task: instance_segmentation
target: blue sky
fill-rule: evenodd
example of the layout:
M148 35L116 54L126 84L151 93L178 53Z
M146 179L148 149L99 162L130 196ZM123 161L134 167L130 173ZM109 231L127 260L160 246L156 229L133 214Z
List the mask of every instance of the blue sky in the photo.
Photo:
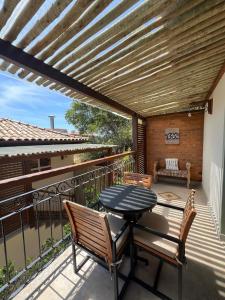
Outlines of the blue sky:
M21 80L8 73L0 71L0 117L8 118L43 127L49 127L49 120L48 115L54 114L56 116L55 121L55 127L58 128L74 129L74 127L68 124L64 116L72 101L70 98L66 97L59 93L49 90L48 88L40 87L25 80Z

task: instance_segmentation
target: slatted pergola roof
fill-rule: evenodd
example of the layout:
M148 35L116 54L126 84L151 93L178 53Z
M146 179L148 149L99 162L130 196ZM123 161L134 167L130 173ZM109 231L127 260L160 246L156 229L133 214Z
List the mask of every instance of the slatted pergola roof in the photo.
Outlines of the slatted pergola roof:
M74 99L127 116L134 112L144 117L189 109L191 103L207 100L211 93L213 85L224 63L225 57L225 0L87 0L0 0L1 5L0 16L0 69L14 74L29 81L58 91Z

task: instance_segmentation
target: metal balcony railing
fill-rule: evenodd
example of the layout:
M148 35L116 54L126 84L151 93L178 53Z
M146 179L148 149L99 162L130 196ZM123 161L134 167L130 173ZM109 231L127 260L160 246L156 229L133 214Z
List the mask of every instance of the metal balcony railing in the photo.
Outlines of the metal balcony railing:
M62 203L63 199L67 199L90 207L96 202L101 191L112 184L119 184L123 182L123 173L126 171L134 171L134 160L132 155L129 155L104 166L92 166L91 169L74 177L34 190L28 192L0 202L0 249L1 253L0 268L0 298L4 298L5 293L8 295L14 292L33 277L36 273L52 260L70 243L70 229L68 222Z

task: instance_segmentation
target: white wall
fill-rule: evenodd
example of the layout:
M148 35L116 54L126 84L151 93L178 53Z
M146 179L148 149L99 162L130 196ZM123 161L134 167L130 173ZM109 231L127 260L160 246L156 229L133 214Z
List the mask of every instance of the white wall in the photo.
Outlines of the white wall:
M87 155L86 153L79 153L81 154L68 155L64 155L63 158L63 160L61 156L52 157L51 160L51 168L53 169L61 167L70 165L77 164L85 160ZM68 173L63 174L56 176L47 178L47 179L37 181L32 184L32 188L35 189L36 189L67 179L79 174L79 172L70 172Z
M35 189L46 186L53 183L67 179L73 177L73 172L69 172L71 173L68 173L60 175L53 177L48 178L43 180L37 181L32 184L32 187ZM51 159L51 168L54 169L56 168L74 164L74 156L76 155L66 155L62 157L64 158L62 159L61 160L61 156L53 157Z
M224 158L224 138L225 132L224 128L225 110L225 74L219 82L217 86L212 95L213 101L213 114L211 115L206 112L205 114L204 127L203 155L203 188L207 197L209 205L210 205L217 224L217 229L220 234L221 224L222 202L222 197Z

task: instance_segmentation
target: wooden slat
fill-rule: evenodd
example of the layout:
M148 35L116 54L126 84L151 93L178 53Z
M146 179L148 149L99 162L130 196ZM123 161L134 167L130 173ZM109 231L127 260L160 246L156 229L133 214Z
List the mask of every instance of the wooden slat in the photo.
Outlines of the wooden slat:
M206 47L211 44L219 40L224 38L224 24L225 12L220 14L220 18L218 17L214 19L218 26L218 35L214 28L209 25L206 29L201 29L201 24L198 24L199 29L196 33L196 28L193 28L188 36L183 33L177 37L169 41L166 45L160 44L159 47L155 47L146 51L149 48L144 48L139 53L138 51L134 61L134 52L127 56L122 60L116 61L109 66L105 71L101 70L100 74L96 76L92 76L89 81L87 77L85 77L85 80L80 80L84 83L90 85L98 79L100 79L99 82L104 81L104 76L108 75L107 80L114 77L116 73L117 77L120 73L124 73L128 70L135 67L140 65L142 61L144 62L148 59L155 59L155 65L168 61L176 56L176 58L187 54L197 50L198 49ZM208 23L212 22L212 19L206 21ZM218 22L221 18L223 22ZM160 57L161 54L164 57ZM115 72L111 71L115 70ZM225 4L224 9L225 11Z
M106 66L106 64L108 68L109 63L113 62L124 55L133 51L140 47L142 40L141 38L152 30L162 25L170 20L175 19L178 15L183 13L187 10L196 5L202 1L197 1L188 3L183 6L179 8L179 7L175 10L176 6L171 8L167 11L163 13L162 17L151 24L145 27L145 26L138 31L133 33L132 37L129 37L123 42L104 55L100 58L96 58L96 59L85 64L83 68L79 68L70 74L73 77L80 78L76 75L82 74L82 71L90 68L90 73L93 74L95 68L98 71L102 69L102 66ZM134 45L131 44L137 41ZM130 47L126 49L127 45Z
M28 50L29 54L36 55L44 49L46 48L46 46L55 40L69 28L91 4L91 0L78 0L67 13L62 20L53 27L48 34L47 34L39 41ZM18 75L22 78L26 77L29 73L28 69L23 71L23 72ZM48 21L48 16L46 16L41 22L42 22L42 24L46 22L46 18ZM43 58L41 57L43 56L39 55L39 59ZM37 27L37 29L38 24L37 23L35 27ZM36 29L33 30L36 31Z
M74 68L78 67L80 63L79 58L85 57L85 60L89 59L98 53L116 42L122 38L126 37L129 33L137 28L143 24L143 23L148 21L156 15L160 13L165 6L167 6L170 1L166 1L160 0L161 1L153 0L155 1L146 0L143 4L130 14L124 18L119 22L104 32L86 45L86 44L80 49L76 51L69 56L56 67L61 69L74 62L74 60L79 60L65 71L68 73L71 72ZM90 51L90 55L88 54Z
M44 2L44 0L39 0L31 1L33 0L28 0L25 6L22 11L17 18L12 24L7 32L4 36L4 39L8 41L12 41L16 39L16 38L20 32L24 27L31 19L33 16Z
M97 237L103 241L105 241L105 239L102 235L102 233L99 233L93 226L89 226L89 224L85 224L85 222L83 223L78 221L80 227L83 231L87 231L91 233L93 235Z
M83 237L89 240L96 245L97 245L105 249L106 249L106 241L101 239L99 239L99 237L82 230L82 235L81 233L80 237Z
M4 36L4 40L10 41L12 42L17 37L20 32L30 20L40 7L43 4L44 0L35 0L37 1L28 0L25 6L22 11L16 19L12 24L7 32ZM10 65L8 62L8 66Z
M91 5L92 1L88 0L77 0L70 10L59 23L58 23L38 42L32 47L29 49L29 53L35 55L36 55L48 45L52 42L57 38L75 22L90 5Z
M0 12L0 31L3 28L7 21L10 17L13 12L13 11L17 5L20 1L21 0L13 0L15 1L9 0L4 0L1 11Z
M42 17L36 21L32 28L23 37L16 45L17 47L21 48L25 48L41 33L57 18L58 18L63 11L72 1L73 0L66 0L60 1L62 0L56 0Z
M140 74L139 77L143 72L151 70L151 68L155 67L159 64L158 60L151 62L144 62L136 67L136 68L130 70L130 72L120 74L117 76L112 77L101 83L94 86L94 88L99 89L107 85L107 89L103 89L104 93L105 92L112 88L113 86L114 88L118 82L120 85L127 82L132 80L132 78L137 78L136 74ZM221 45L224 45L224 40L219 40L218 42L210 44L208 47L204 47L192 52L188 54L183 54L181 51L181 57L177 56L179 57L174 58L173 54L171 57L174 59L167 61L167 57L161 62L167 62L168 67L171 63L173 66L173 68L177 65L182 63L182 59L184 62L189 60L190 62L196 58L198 57L201 61L205 54L207 57L207 53L212 52L216 54ZM225 19L223 23L225 24ZM215 51L210 51L211 49Z
M81 238L80 239L80 243L84 246L88 248L88 249L93 251L98 255L104 258L106 257L107 253L106 249L100 247L96 247L96 245L97 244L93 243L87 239Z
M223 41L221 43L220 41L217 43L218 47L211 45L212 49L208 51L207 50L202 53L192 55L192 59L184 59L180 61L174 61L173 63L173 67L170 66L170 62L168 65L168 69L166 70L163 68L159 68L159 71L163 72L163 76L173 73L188 66L206 59L206 60L212 56L218 55L223 52L224 52ZM108 89L109 90L111 91L117 89L121 86L127 83L128 83L127 87L132 84L132 79L135 79L131 76L136 72L132 72L123 82L121 78L120 77L120 81L118 78L113 81L113 83L107 84L107 88L103 89L101 89L102 91L103 92L107 94ZM153 80L159 76L158 74L150 73L149 76ZM149 79L144 77L142 81L143 85L147 81L149 85ZM142 71L148 69L145 65L142 69ZM137 84L136 81L135 84Z
M128 1L123 1L116 6L116 7L111 10L99 20L89 28L88 28L80 35L74 40L73 40L71 44L62 51L55 56L53 57L55 58L50 60L50 64L54 64L58 61L63 58L64 55L69 53L72 51L93 35L106 26L120 15L126 12L126 10L130 8L133 4L137 2L137 0L126 0Z
M50 47L44 51L42 52L40 57L41 59L45 59L52 55L52 53L54 53L67 42L71 39L77 34L92 21L103 11L112 0L98 0L93 2L89 9L85 11L85 12L82 16L82 18L80 18L66 31L56 40L52 43ZM74 42L71 44L47 62L51 65L53 65L58 61L63 58L69 53L75 49L79 44L75 47ZM94 27L89 27L92 28Z

